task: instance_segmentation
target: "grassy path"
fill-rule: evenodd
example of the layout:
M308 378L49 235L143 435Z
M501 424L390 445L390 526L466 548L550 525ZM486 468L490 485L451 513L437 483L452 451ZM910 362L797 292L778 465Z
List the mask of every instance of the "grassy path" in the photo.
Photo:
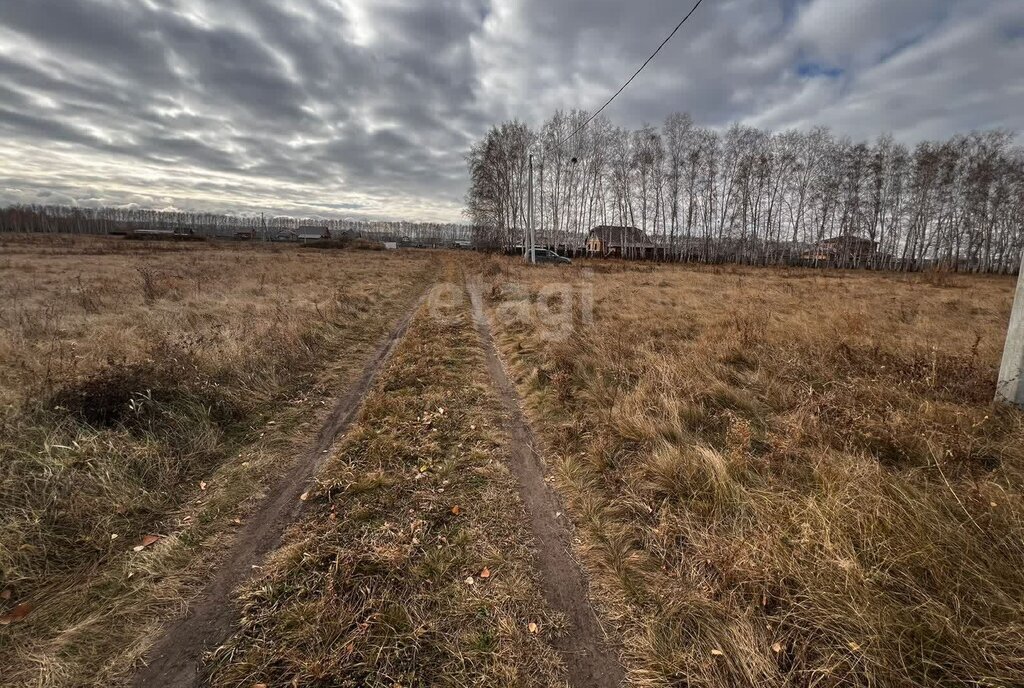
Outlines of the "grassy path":
M543 583L535 565L531 518L509 467L511 445L503 420L504 408L488 374L485 349L464 303L422 308L368 396L356 423L326 464L308 500L309 510L243 593L243 620L233 637L213 655L210 678L214 686L254 685L411 686L561 686L573 679L560 652L561 639L574 631L573 620L546 604Z
M554 642L566 661L571 686L611 687L620 685L625 678L617 657L618 649L611 644L589 600L589 583L579 564L571 555L571 531L563 514L561 501L545 476L546 469L534 448L535 439L523 413L518 395L498 356L484 308L480 285L470 284L468 288L472 303L473 317L486 353L486 364L494 386L500 397L511 439L511 467L519 484L519 491L529 513L531 528L538 552L537 561L543 580L545 598L550 606L566 615L568 630Z

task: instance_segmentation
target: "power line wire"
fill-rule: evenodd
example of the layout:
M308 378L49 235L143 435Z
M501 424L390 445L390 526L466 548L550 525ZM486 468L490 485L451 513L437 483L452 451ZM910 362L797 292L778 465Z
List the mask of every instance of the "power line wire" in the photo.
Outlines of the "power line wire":
M690 10L675 27L672 31L661 43L657 48L625 83L592 115L571 133L560 141L556 143L555 148L561 148L564 143L571 139L583 129L592 121L619 95L626 89L629 85L658 54L661 50L674 36L683 25L697 9L704 0L697 0L696 4Z

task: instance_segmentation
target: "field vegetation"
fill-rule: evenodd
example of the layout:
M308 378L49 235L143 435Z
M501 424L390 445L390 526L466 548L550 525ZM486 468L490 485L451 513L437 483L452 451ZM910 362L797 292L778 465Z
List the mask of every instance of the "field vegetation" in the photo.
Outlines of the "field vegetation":
M604 262L558 270L494 260L480 269L491 278L490 318L578 530L581 556L593 580L602 612L622 633L631 686L1024 685L1024 498L1024 414L991 404L1014 284L1009 279L772 269L662 267ZM572 331L549 327L544 318L509 316L535 310L547 284L567 279L585 299L548 299L543 313L576 312ZM582 322L592 297L593 324Z
M333 399L353 381L382 338L431 282L449 283L420 309L305 497L306 511L240 594L242 612L230 638L207 658L203 684L235 685L565 685L575 679L561 652L572 621L549 607L551 584L539 572L535 504L508 468L524 441L509 430L507 390L496 390L463 288L482 279L487 320L539 441L537 448L564 503L553 517L566 524L604 627L620 645L629 686L1024 686L1024 413L991 403L1014 283L1005 277L580 261L571 266L529 267L514 259L428 252L394 252L13 236L0 243L0 539L0 685L115 685L123 683L166 619L177 616L269 488L310 444Z
M175 614L270 480L300 454L334 399L357 374L382 337L433 277L435 260L422 254L390 255L253 246L132 242L84 237L6 236L0 249L0 612L0 662L3 685L107 685L124 674L145 648L162 617Z

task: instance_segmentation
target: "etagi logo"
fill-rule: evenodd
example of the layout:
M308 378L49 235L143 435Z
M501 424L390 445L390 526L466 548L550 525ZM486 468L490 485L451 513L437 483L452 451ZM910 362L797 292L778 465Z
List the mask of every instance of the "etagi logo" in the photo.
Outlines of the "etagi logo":
M505 328L525 327L535 330L543 341L564 342L580 327L588 327L594 323L593 271L585 270L582 274L582 279L574 282L556 281L537 283L509 282L491 283L479 275L469 277L465 286L447 282L436 285L427 296L427 304L431 316L444 322L454 322L464 315L468 298L475 320L486 316L487 305L491 305L490 316L496 323Z

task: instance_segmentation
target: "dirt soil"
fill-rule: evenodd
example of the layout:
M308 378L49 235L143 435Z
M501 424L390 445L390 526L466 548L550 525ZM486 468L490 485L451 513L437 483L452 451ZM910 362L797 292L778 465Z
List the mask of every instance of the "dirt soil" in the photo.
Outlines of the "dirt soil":
M553 642L563 656L568 672L570 685L576 688L608 688L623 685L624 671L618 660L619 647L602 626L589 600L589 585L581 567L571 554L571 531L558 495L545 481L546 468L535 449L535 438L522 411L518 395L498 356L484 309L480 285L471 283L466 286L472 303L473 317L485 349L487 366L505 412L510 437L511 469L519 484L520 494L530 516L532 532L537 550L536 564L540 572L546 601L554 610L565 614L569 631Z
M200 672L204 653L214 648L230 634L238 612L233 600L233 592L248 579L265 555L279 546L286 527L298 518L303 505L301 498L337 438L349 427L379 371L405 333L414 315L423 301L422 296L394 328L365 367L359 379L338 401L318 433L314 446L268 491L269 496L240 530L219 568L201 594L191 603L187 614L172 624L148 654L148 664L136 673L131 685L142 687L182 688L196 686L201 680Z

